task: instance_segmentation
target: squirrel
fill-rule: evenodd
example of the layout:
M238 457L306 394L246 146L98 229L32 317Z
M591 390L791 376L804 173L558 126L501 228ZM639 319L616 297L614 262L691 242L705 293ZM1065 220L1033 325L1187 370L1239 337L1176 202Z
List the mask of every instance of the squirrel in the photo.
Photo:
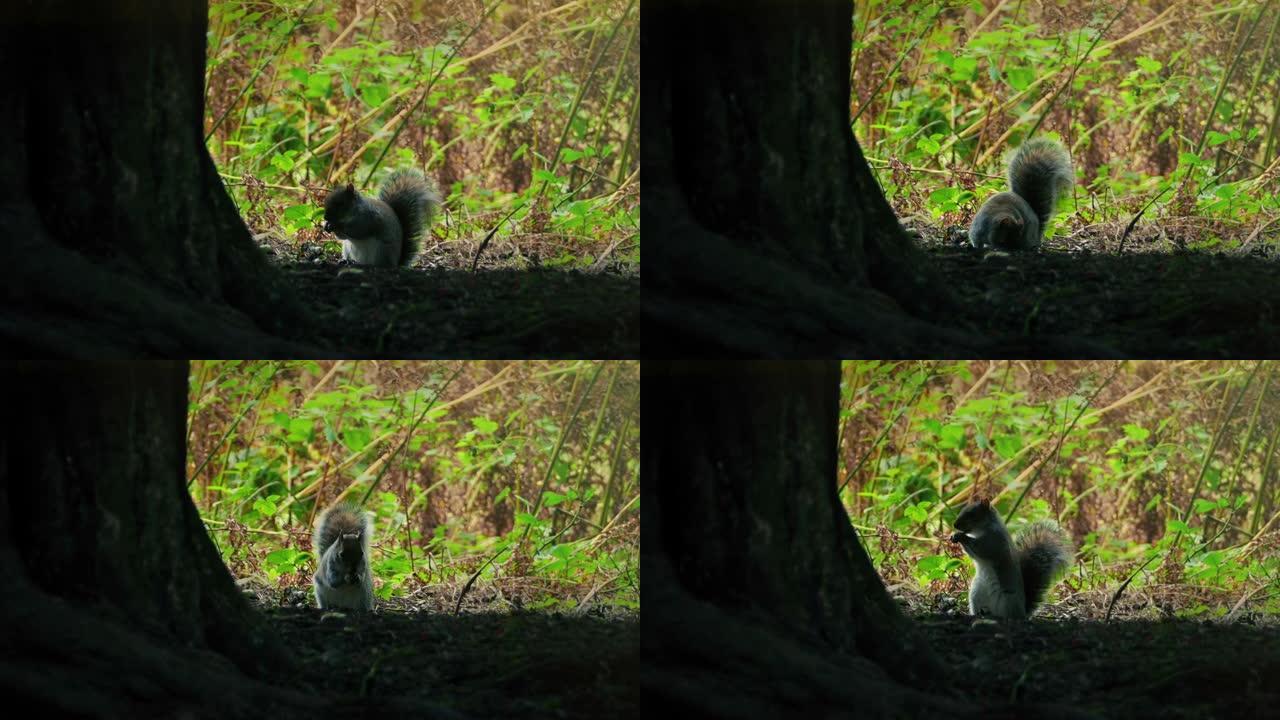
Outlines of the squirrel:
M350 183L326 196L324 229L334 232L343 242L343 259L359 264L383 267L408 266L420 248L420 234L428 227L439 210L441 199L435 185L419 172L412 170L401 170L393 173L383 185L378 198L361 196Z
M1040 246L1043 233L1059 199L1068 192L1075 179L1069 155L1060 143L1046 138L1035 138L1023 144L1010 159L1008 169L1010 191L996 194L984 203L974 218L969 231L970 243L977 249L992 246L1004 250L1036 249Z
M351 505L339 504L326 509L319 517L314 534L314 552L318 559L317 570L313 578L317 603L321 609L338 608L371 610L373 606L373 580L369 562L369 552L372 529L369 517Z
M1046 592L1058 574L1071 564L1073 553L1070 540L1055 522L1039 521L1030 524L1012 539L998 515L986 499L964 505L955 522L956 532L949 539L959 543L976 564L977 572L968 592L971 615L987 615L1007 619L1022 619L1030 615L1042 601Z

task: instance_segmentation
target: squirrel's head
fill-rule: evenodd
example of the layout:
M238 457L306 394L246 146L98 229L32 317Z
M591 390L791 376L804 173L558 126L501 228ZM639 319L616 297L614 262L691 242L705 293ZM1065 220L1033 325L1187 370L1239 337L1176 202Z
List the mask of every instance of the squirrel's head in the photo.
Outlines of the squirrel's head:
M359 196L351 182L344 187L339 188L330 192L324 201L325 211L324 230L331 231L339 228Z
M965 505L961 510L956 519L955 524L956 529L965 532L974 529L987 520L993 511L988 498L982 497Z

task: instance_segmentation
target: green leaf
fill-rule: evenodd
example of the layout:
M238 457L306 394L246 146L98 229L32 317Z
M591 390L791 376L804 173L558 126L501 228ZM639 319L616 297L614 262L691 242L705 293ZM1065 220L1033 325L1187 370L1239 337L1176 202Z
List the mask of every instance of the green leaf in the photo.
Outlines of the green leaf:
M973 57L959 57L955 59L951 79L959 81L971 80L976 76L977 63L977 59Z
M959 566L960 562L956 559L943 555L932 555L921 558L916 564L917 577L921 585L927 585L930 581L941 580L945 579L950 572Z
M309 76L307 80L306 96L314 98L319 98L328 96L331 92L332 80L332 76L327 73L316 73Z
M347 448L354 452L358 452L364 449L369 443L372 437L371 431L367 428L356 427L358 428L344 428L342 433L343 441Z
M301 223L312 219L315 212L316 208L310 205L294 205L286 208L283 214L284 219L296 223Z
M282 565L293 565L298 559L300 554L297 550L290 548L286 548L270 552L265 559L268 563L279 566Z
M288 172L292 170L294 166L293 156L297 151L289 151L285 153L278 153L272 156L270 162L272 166L284 172Z
M1157 60L1144 56L1140 56L1134 59L1140 69L1149 74L1155 74L1163 68L1163 63Z
M301 442L309 440L311 436L313 428L313 421L309 418L293 418L289 424L289 432L288 439L292 441Z
M1016 90L1021 91L1027 89L1037 78L1036 71L1029 67L1014 67L1006 70L1006 78L1011 86Z
M904 508L904 513L906 517L916 523L922 523L928 518L928 508L933 504L929 501L923 501Z
M1016 435L996 435L994 438L994 445L997 452L1003 459L1009 459L1013 457L1021 450L1023 446L1021 437Z
M562 179L557 175L546 170L538 169L533 172L534 179L553 185L561 183Z
M1219 145L1231 139L1230 135L1215 131L1209 131L1206 136L1209 146L1211 147Z
M1150 436L1150 431L1135 424L1126 424L1122 426L1125 433L1128 437L1139 442L1144 441Z
M359 93L363 101L371 107L378 107L385 103L387 99L390 95L390 91L387 85L379 83L362 83L360 87Z
M1198 498L1194 504L1194 512L1197 514L1203 514L1214 511L1219 508L1219 503L1202 498Z
M939 447L957 449L963 446L965 437L965 426L953 423L944 426L941 428Z
M932 203L936 205L941 205L954 201L959 192L958 188L944 187L936 190L930 193L929 198Z

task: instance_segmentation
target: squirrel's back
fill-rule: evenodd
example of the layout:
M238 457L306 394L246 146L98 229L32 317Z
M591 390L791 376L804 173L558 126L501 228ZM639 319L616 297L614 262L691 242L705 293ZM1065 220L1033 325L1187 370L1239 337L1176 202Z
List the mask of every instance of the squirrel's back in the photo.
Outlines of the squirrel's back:
M984 202L972 221L969 234L971 245L980 249L991 246L1003 249L1021 250L1039 247L1045 226L1052 215L1059 198L1069 191L1074 178L1069 155L1061 144L1047 138L1034 138L1021 145L1010 158L1007 171L1010 190L996 194Z

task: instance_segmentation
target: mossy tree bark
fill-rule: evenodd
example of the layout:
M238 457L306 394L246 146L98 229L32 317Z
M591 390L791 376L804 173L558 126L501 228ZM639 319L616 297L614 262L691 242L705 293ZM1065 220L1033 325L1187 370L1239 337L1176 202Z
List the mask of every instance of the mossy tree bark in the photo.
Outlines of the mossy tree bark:
M647 361L643 367L645 433L641 461L642 492L646 505L642 564L645 577L644 688L647 709L663 707L700 717L780 717L803 709L818 717L841 711L870 717L939 714L964 705L926 692L945 683L941 666L896 607L863 550L838 499L836 475L839 362L780 363L767 361L732 363Z
M14 71L0 89L0 113L5 131L0 134L0 222L10 246L0 341L21 352L73 355L281 355L296 348L269 334L306 321L256 246L224 188L202 139L207 2L188 0L154 3L119 0L95 3L53 1L8 3L0 13L0 60Z

